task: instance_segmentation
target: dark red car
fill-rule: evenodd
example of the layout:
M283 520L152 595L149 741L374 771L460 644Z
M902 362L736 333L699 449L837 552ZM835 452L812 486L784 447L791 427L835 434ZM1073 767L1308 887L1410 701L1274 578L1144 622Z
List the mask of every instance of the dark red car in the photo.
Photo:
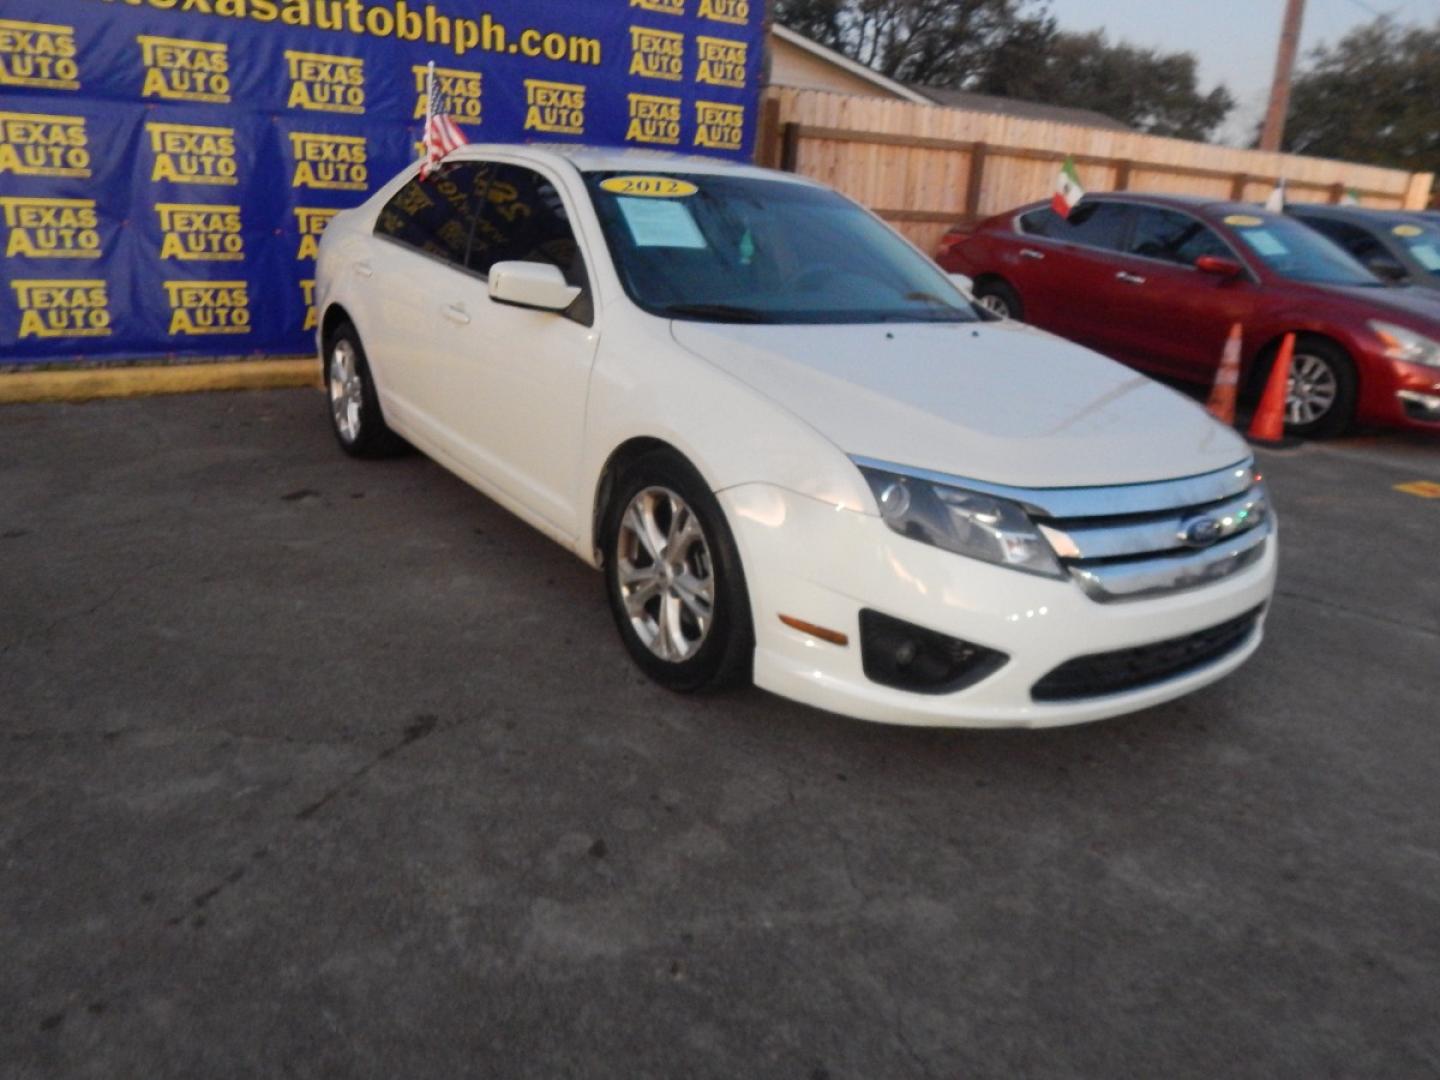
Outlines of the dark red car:
M1287 331L1298 335L1287 413L1287 429L1301 435L1335 435L1358 421L1440 432L1440 302L1432 292L1387 286L1339 247L1296 220L1245 203L1127 194L1087 195L1065 220L1043 203L1026 206L980 223L974 231L951 230L937 255L945 269L972 277L977 298L989 309L1064 336L1137 368L1200 385L1212 382L1232 323L1244 327L1244 386L1255 393Z

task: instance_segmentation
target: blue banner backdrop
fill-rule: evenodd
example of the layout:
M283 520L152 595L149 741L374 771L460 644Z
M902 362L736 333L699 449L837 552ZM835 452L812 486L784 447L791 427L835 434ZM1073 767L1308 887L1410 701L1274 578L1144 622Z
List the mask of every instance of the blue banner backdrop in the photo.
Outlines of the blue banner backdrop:
M418 155L426 63L434 60L446 107L472 142L557 141L650 147L747 159L754 138L762 50L762 0L172 0L3 0L0 26L0 365L135 356L310 352L316 240L335 211L354 205Z

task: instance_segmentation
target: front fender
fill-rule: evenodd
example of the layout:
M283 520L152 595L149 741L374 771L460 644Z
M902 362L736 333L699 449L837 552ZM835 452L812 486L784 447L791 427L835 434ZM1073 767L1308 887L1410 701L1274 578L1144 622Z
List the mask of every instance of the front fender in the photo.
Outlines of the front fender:
M673 341L666 322L635 311L619 315L624 325L606 328L592 373L580 483L580 500L597 498L606 466L616 449L635 439L653 439L670 445L689 460L714 492L745 484L761 483L783 488L839 508L875 514L873 497L859 472L844 452L797 416ZM593 515L584 515L576 553L594 563Z

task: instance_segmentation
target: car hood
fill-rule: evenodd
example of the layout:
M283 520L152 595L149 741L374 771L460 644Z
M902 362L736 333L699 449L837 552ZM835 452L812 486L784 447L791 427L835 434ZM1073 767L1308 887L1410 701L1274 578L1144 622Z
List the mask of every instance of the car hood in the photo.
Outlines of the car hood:
M1372 309L1375 315L1382 318L1395 315L1407 317L1408 321L1428 324L1427 333L1434 334L1440 330L1440 294L1432 289L1417 287L1336 287L1331 290Z
M1002 484L1031 487L1095 486L1167 480L1223 468L1249 456L1245 443L1183 396L1088 350L1016 323L787 326L717 324L675 321L671 332L678 343L798 416L847 453ZM737 437L743 437L743 418L737 418Z

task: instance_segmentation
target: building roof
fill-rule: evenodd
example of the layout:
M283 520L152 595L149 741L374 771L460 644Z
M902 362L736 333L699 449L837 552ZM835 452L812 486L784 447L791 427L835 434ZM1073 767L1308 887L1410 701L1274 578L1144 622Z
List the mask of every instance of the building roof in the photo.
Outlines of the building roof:
M1118 131L1133 131L1127 124L1093 110L1050 105L1011 98L898 82L777 22L772 25L772 33L775 39L866 86L874 96L895 98L922 105L931 105ZM844 92L855 92L847 87Z
M1094 128L1122 131L1134 131L1128 125L1102 113L1086 109L1051 105L1011 98L951 89L916 85L911 88L926 96L930 102L947 107Z
M925 91L894 80L876 71L776 22L772 26L772 32L775 37L873 86L879 96L895 97L918 104L933 104Z

